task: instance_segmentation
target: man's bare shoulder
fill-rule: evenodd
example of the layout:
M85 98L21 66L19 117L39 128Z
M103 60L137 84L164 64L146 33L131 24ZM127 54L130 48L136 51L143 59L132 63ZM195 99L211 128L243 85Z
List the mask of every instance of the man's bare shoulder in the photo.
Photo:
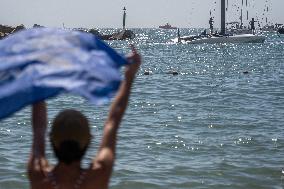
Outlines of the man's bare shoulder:
M49 178L49 175L50 171L44 170L40 171L42 172L38 171L35 171L30 173L30 180L31 188L36 189L49 189L53 188L52 184Z
M93 161L95 162L91 163L89 168L87 169L86 170L86 175L84 188L88 189L90 186L90 188L94 188L95 185L97 187L95 188L104 189L108 188L108 183L110 179L112 170L112 167L107 166L103 164L104 163L97 161Z
M110 176L112 171L112 165L105 164L105 162L96 160L94 161L90 164L90 166L87 170L90 175L97 177L103 177Z

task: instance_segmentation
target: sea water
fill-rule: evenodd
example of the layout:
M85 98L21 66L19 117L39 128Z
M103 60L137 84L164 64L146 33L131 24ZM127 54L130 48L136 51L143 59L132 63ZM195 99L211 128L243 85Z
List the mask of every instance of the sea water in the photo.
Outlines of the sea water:
M254 189L268 188L279 189L284 188L284 35L279 36L275 33L265 33L266 41L262 44L202 44L198 45L176 44L169 42L178 35L176 30L146 29L133 29L137 37L132 40L107 42L114 48L123 53L130 52L129 44L133 43L142 55L143 63L134 84L129 106L120 128L118 136L117 151L117 158L110 185L111 189L185 189L189 188L200 189L206 188L215 189L228 188L232 189L245 188ZM0 189L28 189L29 185L26 170L26 164L30 152L32 136L31 131L31 114L30 107L26 107L9 118L0 121ZM61 110L67 108L74 108L83 112L90 120L92 127L93 140L82 165L86 167L94 156L102 135L103 124L109 108L109 103L102 106L93 106L80 97L65 94L48 100L48 113L49 127L55 115ZM50 148L50 144L47 140L47 156L51 164L56 162ZM181 29L181 35L196 33L196 30ZM113 32L114 29L105 30L100 32ZM173 75L173 71L179 74Z

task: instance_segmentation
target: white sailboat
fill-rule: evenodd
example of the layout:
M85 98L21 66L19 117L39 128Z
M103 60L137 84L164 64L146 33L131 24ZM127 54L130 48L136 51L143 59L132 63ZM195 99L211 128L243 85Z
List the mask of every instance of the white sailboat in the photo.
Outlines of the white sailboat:
M251 24L252 33L250 34L238 34L240 35L234 34L227 34L225 24L226 24L225 20L226 14L226 10L225 6L226 4L225 0L221 0L221 32L219 33L211 34L213 33L207 34L204 31L203 34L196 36L185 36L181 37L179 34L179 29L178 32L178 38L177 38L173 40L174 42L192 44L198 44L207 43L211 44L220 43L263 43L265 40L265 36L259 35L255 35L253 31L254 31L255 27L254 26L254 19L252 19Z
M203 36L205 37L199 36L186 36L182 37L179 39L177 38L173 40L176 43L181 42L179 43L194 44L201 44L205 43L209 44L222 43L262 43L265 41L265 37L263 36L259 36L251 34L239 34L241 35L237 35L219 36L221 37L215 36Z

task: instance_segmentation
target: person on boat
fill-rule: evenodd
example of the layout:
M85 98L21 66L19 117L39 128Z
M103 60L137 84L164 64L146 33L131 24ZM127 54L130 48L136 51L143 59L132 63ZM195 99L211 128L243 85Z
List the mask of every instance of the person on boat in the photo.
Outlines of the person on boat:
M32 122L33 136L32 147L27 169L31 187L33 189L83 189L93 188L104 189L108 188L108 184L110 180L115 159L116 141L117 132L119 128L122 118L126 109L131 91L131 87L141 63L141 58L133 46L132 53L127 58L130 63L125 69L125 78L122 82L118 91L111 105L109 113L104 126L104 129L101 143L96 155L92 161L89 167L85 169L81 167L81 161L85 153L89 146L92 137L90 131L88 120L83 114L78 111L73 109L65 110L58 114L54 120L51 128L50 139L54 153L58 161L54 167L49 166L48 162L45 155L45 139L47 123L47 108L44 101L33 104L32 109Z
M178 27L177 31L178 39L178 43L181 43L181 40L180 31Z
M253 19L255 18L252 18L252 19L249 23L253 34L255 34L255 22L258 22Z
M204 29L204 31L199 35L203 36L206 36L207 34L206 29Z
M217 30L212 34L212 36L217 37L219 37L220 36Z

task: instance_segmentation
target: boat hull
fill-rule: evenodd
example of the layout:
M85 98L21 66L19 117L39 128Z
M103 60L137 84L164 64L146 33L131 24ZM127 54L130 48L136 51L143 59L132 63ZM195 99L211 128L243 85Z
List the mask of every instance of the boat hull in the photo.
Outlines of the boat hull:
M165 26L159 26L160 29L177 29L177 27Z
M168 23L164 24L166 25L160 26L158 27L161 29L177 29L177 27L174 27L172 26Z
M181 37L180 40L181 43L194 44L201 44L206 43L206 44L225 43L263 43L265 40L265 36L260 36L249 34L245 34L241 35L225 36L216 37L212 36L213 37L200 37L195 39L191 39L188 37ZM178 41L178 39L173 40L176 41Z

